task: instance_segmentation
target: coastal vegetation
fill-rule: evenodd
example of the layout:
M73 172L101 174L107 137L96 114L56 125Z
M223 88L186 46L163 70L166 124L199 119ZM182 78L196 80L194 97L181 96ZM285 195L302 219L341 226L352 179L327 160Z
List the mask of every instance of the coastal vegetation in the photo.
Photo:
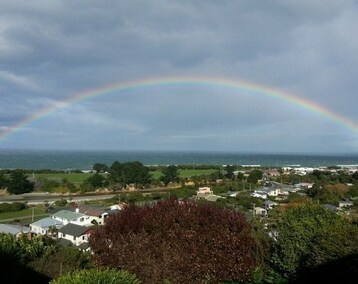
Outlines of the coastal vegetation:
M107 277L123 277L134 283L245 283L250 284L328 282L339 277L341 282L347 282L349 278L358 276L358 174L337 167L310 171L304 175L282 169L244 168L233 166L194 169L176 165L148 167L138 162L115 163L107 168L101 165L89 173L64 173L68 175L83 175L82 183L76 184L65 178L54 179L41 177L36 172L16 170L16 176L8 169L0 172L2 187L9 185L9 179L23 181L23 177L34 186L34 191L63 192L62 197L52 204L46 203L30 207L26 202L0 203L0 220L19 222L24 215L27 219L22 224L30 223L35 215L50 214L50 209L72 207L73 203L66 193L97 193L105 188L115 196L98 201L87 201L83 203L107 206L120 203L124 205L122 210L108 218L104 226L93 225L95 232L90 239L91 254L81 251L74 247L64 247L45 237L39 238L32 248L30 242L8 237L0 238L0 249L1 269L7 269L10 264L20 270L31 279L38 279L37 283L71 283L70 279L80 282L88 278L106 281ZM283 196L268 196L265 200L275 203L275 207L266 210L266 215L255 214L255 208L264 207L264 200L252 194L263 188L274 188L275 184L293 189L302 184L310 184ZM210 200L197 198L198 187L210 187L216 199ZM184 171L203 174L182 176ZM60 172L43 173L55 176L65 174ZM342 202L349 202L349 207L340 207ZM11 261L5 263L7 256Z

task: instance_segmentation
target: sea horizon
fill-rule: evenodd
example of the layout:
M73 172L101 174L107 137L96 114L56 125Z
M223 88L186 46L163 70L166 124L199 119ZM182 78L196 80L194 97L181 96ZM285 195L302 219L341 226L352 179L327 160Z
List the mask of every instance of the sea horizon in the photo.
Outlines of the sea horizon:
M38 170L42 169L61 170L91 170L94 163L104 163L110 166L115 161L123 162L134 161L139 161L146 165L210 165L229 165L245 166L255 165L263 167L280 167L289 166L318 167L348 165L358 165L358 153L292 153L282 152L278 153L270 152L265 153L259 152L207 151L182 150L178 151L172 150L167 151L163 150L69 150L14 149L0 149L0 169L29 169Z

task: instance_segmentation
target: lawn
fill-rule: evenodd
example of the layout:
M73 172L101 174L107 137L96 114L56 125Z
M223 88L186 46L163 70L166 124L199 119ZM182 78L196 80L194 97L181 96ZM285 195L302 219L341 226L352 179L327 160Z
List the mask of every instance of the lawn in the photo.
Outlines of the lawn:
M206 175L208 175L212 173L218 171L215 169L205 169L201 170L193 169L188 169L184 170L179 170L179 176L182 178L189 178L193 176Z
M62 182L63 179L65 179L70 182L74 184L80 184L86 179L92 175L91 173L47 173L49 174L42 173L40 174L36 173L32 175L29 176L32 178L45 178L49 180L53 180L55 181Z
M34 217L34 221L45 217L50 215L50 213L46 212L46 208L34 207L30 207L32 208L28 208L18 211L12 212L8 212L0 213L0 223L9 222L11 222L16 219L19 219L23 224L32 222L32 216Z
M39 173L35 173L32 175L30 175L30 178L34 178L36 179L41 178L45 178L49 180L52 180L60 182L64 179L76 185L83 183L83 181L92 175L92 173L50 173L44 174L46 173L37 174ZM192 169L186 169L184 170L179 170L179 174L180 178L189 178L193 176L206 175L207 175L216 171L215 169L206 169L202 170ZM156 170L158 171L150 171L150 173L153 177L154 179L158 180L162 175L161 171Z

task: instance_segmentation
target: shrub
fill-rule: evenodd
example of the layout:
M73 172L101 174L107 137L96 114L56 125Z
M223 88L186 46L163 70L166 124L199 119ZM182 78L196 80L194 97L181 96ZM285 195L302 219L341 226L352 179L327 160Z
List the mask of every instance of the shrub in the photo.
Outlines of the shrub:
M94 233L89 240L93 253L93 259L97 265L115 268L119 267L136 274L147 283L160 283L167 281L171 283L193 283L205 281L217 282L229 280L242 281L250 280L254 270L260 261L255 253L259 245L252 235L251 227L241 213L221 208L213 204L206 204L200 205L192 201L179 201L174 198L159 202L153 206L140 206L130 205L117 214L108 218L105 226Z
M285 212L275 228L276 232L276 240L273 244L272 251L272 262L275 268L286 277L293 278L310 268L317 267L329 262L333 262L341 258L358 254L358 227L336 214L320 206L307 203L296 207L290 208Z
M136 276L125 271L120 271L112 269L103 270L93 269L88 270L81 270L70 273L65 274L54 280L49 283L54 284L84 284L82 283L91 284L137 284L141 283Z

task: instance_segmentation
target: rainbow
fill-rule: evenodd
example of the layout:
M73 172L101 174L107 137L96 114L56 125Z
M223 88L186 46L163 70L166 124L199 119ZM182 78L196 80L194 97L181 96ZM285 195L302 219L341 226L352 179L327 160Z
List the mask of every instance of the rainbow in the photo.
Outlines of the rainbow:
M34 122L45 117L50 114L60 109L89 99L108 94L154 87L158 88L164 86L175 86L179 87L186 86L190 86L217 87L231 89L239 93L243 91L258 95L262 95L282 100L306 110L315 113L341 124L356 133L358 133L358 124L355 122L331 110L321 106L314 102L297 96L275 88L256 84L235 79L231 79L212 77L161 77L159 78L149 78L125 82L116 83L84 91L69 97L48 107L31 114L15 124L6 128L0 134L0 142L9 136L9 135L19 131Z

